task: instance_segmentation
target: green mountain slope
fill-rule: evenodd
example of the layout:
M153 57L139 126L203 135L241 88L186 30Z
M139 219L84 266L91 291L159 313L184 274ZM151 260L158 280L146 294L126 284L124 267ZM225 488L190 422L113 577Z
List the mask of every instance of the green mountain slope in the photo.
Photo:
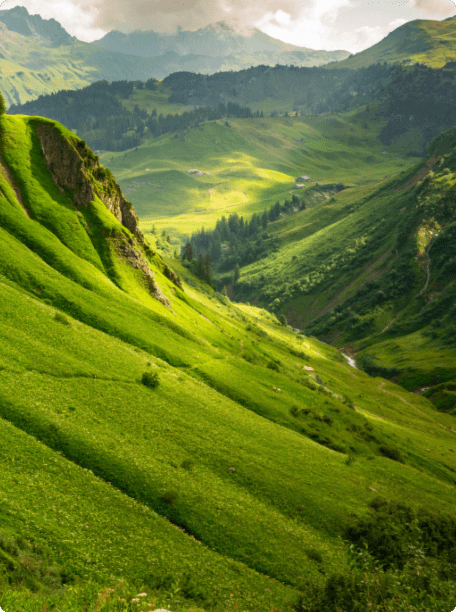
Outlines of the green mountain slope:
M405 23L389 34L380 42L367 49L331 66L331 68L344 68L357 69L369 66L377 62L400 63L406 64L419 62L435 68L439 68L456 59L456 41L455 18L453 17L442 21L424 20L417 20Z
M127 79L147 79L152 76L153 70L150 62L137 57L103 50L70 36L55 20L44 20L38 15L29 15L25 7L16 7L9 10L0 11L1 44L0 63L1 75L0 90L7 104L20 104L46 94L63 89L79 88L101 79L107 79L111 81Z
M253 301L284 313L292 324L327 341L359 351L359 363L370 372L389 376L410 389L430 387L453 380L455 366L453 301L454 297L453 227L455 220L453 201L454 129L441 135L432 145L427 158L412 169L382 183L346 190L322 202L311 202L308 210L289 215L268 225L264 248L270 255L241 269L241 277L235 289L237 298ZM452 410L451 387L445 408Z
M1 551L0 584L14 584L0 590L0 605L9 611L20 610L25 596L29 610L42 609L45 602L66 599L71 610L81 609L75 598L89 578L96 584L82 596L94 606L102 585L114 587L119 578L131 585L130 597L141 590L176 609L237 607L247 610L289 610L301 593L308 605L327 596L333 584L325 578L348 570L348 547L340 538L356 517L370 516L367 505L378 492L384 500L397 500L444 515L453 521L454 452L453 416L437 413L427 399L409 395L404 389L348 367L337 350L278 325L274 316L250 306L237 306L192 277L175 259L165 261L144 242L134 211L111 176L81 140L58 124L38 118L4 116L1 120L0 231L0 410L1 448L0 513ZM50 593L44 589L49 569L40 574L37 597L23 581L16 589L14 576L34 577L31 553L22 540L37 544L36 564L44 544L59 571L53 574L60 585L79 574L82 585ZM448 581L441 576L419 598L432 611L433 588L441 589L437 605L446 604ZM419 512L421 524L434 520ZM403 579L415 585L413 573ZM401 595L391 590L389 601Z

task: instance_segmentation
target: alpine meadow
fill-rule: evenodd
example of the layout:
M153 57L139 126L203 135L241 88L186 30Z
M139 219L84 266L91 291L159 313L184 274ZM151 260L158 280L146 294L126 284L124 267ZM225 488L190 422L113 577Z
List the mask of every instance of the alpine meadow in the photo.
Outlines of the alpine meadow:
M111 31L95 42L79 41L59 24L17 6L0 11L0 610L4 612L448 612L456 607L456 82L456 19L409 21L363 52L318 51L280 41L256 29L246 33L221 22L171 34L153 30Z

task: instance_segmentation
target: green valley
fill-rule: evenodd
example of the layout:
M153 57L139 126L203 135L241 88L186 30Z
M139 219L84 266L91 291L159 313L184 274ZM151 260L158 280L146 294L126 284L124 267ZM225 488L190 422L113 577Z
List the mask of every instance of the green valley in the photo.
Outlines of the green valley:
M322 610L330 599L342 607L347 596L364 608L377 604L390 611L408 602L406 590L396 588L397 576L418 596L418 609L436 612L453 600L455 583L435 564L438 555L454 568L455 537L441 538L455 523L453 501L456 467L454 417L437 411L427 398L411 395L401 387L350 367L337 349L279 324L275 315L248 304L235 304L191 274L179 259L162 257L142 236L134 210L109 172L81 139L55 122L35 117L5 116L1 118L0 232L1 342L0 361L0 536L0 606L8 612L39 612L46 604L56 609L133 610L165 606L173 610ZM393 512L393 527L427 548L422 561L406 546L386 558L383 570L361 555L354 566L349 542L375 552L374 530L394 539L384 522ZM202 131L224 130L234 151L239 128L207 123ZM357 197L362 189L367 199L375 188L370 184L341 192L335 199ZM350 591L349 567L357 580L368 576L373 586ZM276 137L287 143L294 128L279 120ZM334 204L328 201L297 215L313 214ZM340 169L354 177L355 161L344 166L341 154ZM420 527L420 536L408 531L410 521ZM246 143L257 129L252 120L251 132L244 130ZM414 569L419 561L426 587ZM303 138L312 129L301 123Z
M440 612L453 609L456 598L456 208L455 19L407 22L371 48L323 67L324 59L347 57L347 52L316 52L280 42L255 29L242 35L222 22L192 32L112 31L99 41L82 44L57 23L17 8L1 11L0 98L0 612Z

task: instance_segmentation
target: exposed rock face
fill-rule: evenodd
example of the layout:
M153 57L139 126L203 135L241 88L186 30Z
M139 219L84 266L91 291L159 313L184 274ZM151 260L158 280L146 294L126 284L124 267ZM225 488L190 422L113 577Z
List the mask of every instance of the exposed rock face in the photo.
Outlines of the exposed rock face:
M140 231L137 217L133 207L124 197L119 186L104 173L100 172L101 167L96 157L88 158L86 148L81 142L69 143L52 124L40 123L36 127L47 166L51 173L55 183L60 190L68 189L74 192L74 201L77 206L86 206L94 199L95 193L116 218L121 223L143 242L143 237ZM100 186L97 186L88 174L89 168Z
M51 173L54 182L62 193L67 189L74 192L74 201L77 206L85 206L94 199L95 194L88 176L81 154L50 124L37 124L37 134L40 140L46 164Z
M153 273L150 269L147 259L141 253L140 249L126 243L123 241L116 245L116 252L129 263L132 267L141 271L144 275L146 280L149 293L166 307L170 309L171 303L162 292L155 280Z
M113 179L111 174L101 167L97 159L85 145L79 141L70 142L50 123L39 123L36 129L42 148L46 164L58 189L63 193L67 190L73 192L73 201L78 208L86 206L97 196L124 227L128 229L133 235L133 239L117 234L113 241L117 253L133 267L143 273L149 293L166 307L170 308L170 303L157 284L143 251L151 253L140 230L137 216L131 203L126 200L120 188Z

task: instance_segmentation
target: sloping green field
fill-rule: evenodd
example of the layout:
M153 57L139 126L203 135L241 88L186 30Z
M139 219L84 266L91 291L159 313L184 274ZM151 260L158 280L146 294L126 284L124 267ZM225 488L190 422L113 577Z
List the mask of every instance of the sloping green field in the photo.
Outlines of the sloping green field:
M376 495L454 517L454 418L435 411L428 399L408 394L404 389L349 367L336 349L280 326L274 316L247 304L237 306L190 275L177 260L164 261L105 209L100 198L115 189L98 166L98 162L71 133L43 119L2 117L2 157L6 168L0 177L0 432L0 530L2 551L9 536L47 547L56 564L96 584L89 599L76 601L73 589L21 598L21 587L0 589L0 606L8 612L42 610L45 602L59 596L71 611L96 602L98 589L123 580L155 602L179 611L198 606L208 610L290 610L301 592L307 602L329 574L348 571L349 546L343 541L346 526L357 517L370 515L367 505ZM75 205L75 191L56 188L37 138L47 128L69 150L98 195L85 206ZM165 299L159 301L121 248L126 243L143 255ZM21 561L8 549L9 566L0 565L0 586ZM183 281L180 289L167 268L172 266ZM125 600L117 609L138 609Z
M220 121L203 123L199 129L189 130L181 139L166 134L126 153L102 153L102 160L115 174L122 188L132 201L141 219L143 230L147 231L154 225L177 239L203 226L214 227L216 219L234 212L249 216L270 207L278 199L282 201L295 192L300 196L300 191L294 188L295 178L303 174L310 176L310 186L316 182L343 182L347 184L357 184L380 179L397 171L398 167L410 167L410 158L403 158L399 150L386 150L377 137L379 125L367 125L350 116L327 115L320 117L278 117L230 120L230 128ZM205 174L201 176L189 175L188 170L197 169Z

